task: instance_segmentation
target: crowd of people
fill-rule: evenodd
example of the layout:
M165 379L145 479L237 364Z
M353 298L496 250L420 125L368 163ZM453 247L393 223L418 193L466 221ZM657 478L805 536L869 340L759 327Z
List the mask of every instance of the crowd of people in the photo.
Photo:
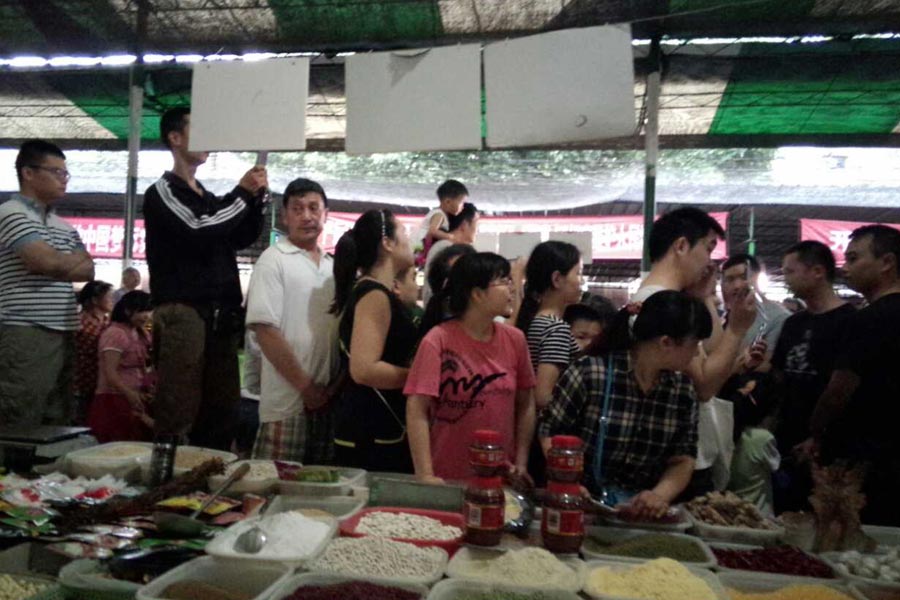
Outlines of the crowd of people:
M786 284L799 303L794 313L763 295L757 283L764 266L752 255L732 255L719 267L710 257L725 235L720 224L699 208L681 208L661 215L648 234L652 269L628 304L618 311L608 299L583 294L583 258L574 244L544 241L526 258L513 261L474 248L479 215L464 184L450 179L437 189L439 204L412 236L389 209L367 210L339 240L332 257L319 245L328 214L327 192L315 180L294 179L282 195L282 237L257 260L244 303L234 254L261 235L268 182L265 167L254 167L221 199L205 189L195 176L208 155L189 150L190 110L173 108L161 119L161 136L175 163L143 196L151 293L141 292L135 270L124 272L122 290L94 279L93 263L77 234L52 208L63 197L69 176L61 149L44 141L25 142L15 163L21 191L0 207L0 409L5 424L21 427L86 421L100 441L169 437L207 447L244 449L254 457L412 473L427 483L468 478L467 448L479 428L499 431L514 479L542 484L548 440L556 434L576 435L584 441L586 492L637 516L659 516L677 502L717 489L730 489L770 513L809 509L812 465L842 461L867 464L865 523L899 525L900 447L893 429L898 417L900 328L900 230L876 224L853 231L843 268L848 285L867 300L859 311L835 292L837 265L827 245L804 240L785 252L781 265ZM243 404L237 358L243 339L247 355ZM415 284L418 271L424 270L424 290ZM75 299L71 282L86 282Z

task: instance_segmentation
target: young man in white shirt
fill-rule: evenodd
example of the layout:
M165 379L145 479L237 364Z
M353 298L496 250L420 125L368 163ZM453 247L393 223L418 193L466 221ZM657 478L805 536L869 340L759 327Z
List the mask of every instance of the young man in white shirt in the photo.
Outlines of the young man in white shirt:
M333 454L333 432L328 387L338 373L337 318L328 313L334 297L333 259L322 251L318 243L327 218L327 198L322 187L316 182L301 178L289 183L283 197L283 221L287 235L265 251L255 265L250 284L246 321L255 333L263 356L259 413L260 425L252 457L301 461L312 464L329 462Z

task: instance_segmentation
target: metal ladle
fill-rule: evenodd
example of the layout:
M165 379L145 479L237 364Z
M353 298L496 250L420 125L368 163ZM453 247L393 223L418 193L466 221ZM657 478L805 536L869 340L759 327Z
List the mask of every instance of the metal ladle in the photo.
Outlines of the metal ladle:
M267 537L264 531L255 523L251 528L239 535L235 540L233 548L236 552L250 554L255 554L260 552L267 541Z
M187 517L173 513L157 511L153 515L153 519L157 526L159 532L170 537L179 537L186 538L195 537L203 532L205 525L196 518L234 483L244 477L250 469L250 463L245 463L240 466L202 503L200 507Z

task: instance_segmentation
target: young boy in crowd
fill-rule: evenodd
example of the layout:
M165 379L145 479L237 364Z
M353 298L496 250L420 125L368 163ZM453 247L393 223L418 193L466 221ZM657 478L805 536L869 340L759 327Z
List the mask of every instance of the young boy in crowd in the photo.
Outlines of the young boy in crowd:
M439 207L433 209L426 215L421 224L418 236L419 242L415 249L417 258L416 262L420 267L424 264L432 245L439 240L453 240L450 230L450 219L459 214L468 197L468 191L465 185L456 180L450 179L440 185L437 190L437 194L439 201Z
M422 307L418 305L419 295L419 287L416 281L417 271L416 266L412 265L398 274L394 281L393 290L404 306L410 311L414 324L418 327L421 322L424 311Z

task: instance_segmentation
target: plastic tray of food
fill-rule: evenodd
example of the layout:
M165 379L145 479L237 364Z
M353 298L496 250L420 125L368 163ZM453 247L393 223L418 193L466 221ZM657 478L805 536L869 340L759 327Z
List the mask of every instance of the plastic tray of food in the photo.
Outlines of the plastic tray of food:
M599 559L626 562L642 562L653 558L668 557L698 568L713 568L716 564L716 559L708 545L697 537L678 533L666 532L653 532L649 531L607 527L588 527L586 531L585 541L582 546L582 553L585 559ZM682 560L674 556L668 556L662 553L658 556L638 557L604 553L601 543L607 546L643 538L649 536L663 536L679 542L686 542L694 545L699 553L703 555L703 560L690 561ZM591 543L592 538L600 543Z
M23 600L50 592L55 589L59 593L60 589L54 580L48 577L44 577L33 575L29 575L14 573L0 573L0 583L6 589L0 589L0 597L7 598L20 598ZM13 592L21 592L23 595L14 595Z
M691 528L692 523L685 508L681 505L675 505L670 508L670 514L660 520L648 520L644 521L628 520L621 519L613 516L602 515L598 515L598 519L604 523L614 527L636 529L682 533L686 532Z
M322 474L322 479L334 477L337 481L303 481L287 480L282 475L276 485L277 493L284 495L330 496L336 495L341 496L349 495L351 487L358 486L365 480L366 472L360 469L341 467L334 467L313 465L305 466L297 465L297 470L308 475L314 474L318 478L318 474Z
M526 584L519 582L515 582L496 580L487 575L480 575L474 572L469 568L472 563L495 560L507 552L485 549L479 549L467 546L461 548L454 556L447 566L446 573L448 577L491 584L507 584L511 583L523 589L544 591L553 590L576 592L580 591L584 583L585 577L585 562L575 557L556 557L557 560L572 571L572 576L566 581L565 585L557 586L546 584ZM508 552L517 552L515 549Z
M173 584L190 582L206 586L210 586L238 593L256 600L267 599L275 588L291 575L291 567L281 564L264 564L246 565L239 569L235 569L233 564L216 560L210 557L201 557L183 564L160 576L138 590L136 596L137 600L163 600L167 599L166 590Z
M820 577L788 574L766 571L728 567L717 557L717 563L716 570L720 572L725 572L743 574L757 574L765 576L772 576L778 578L788 577L789 578L798 578L819 581L836 581L840 578L835 568L819 555L804 551L792 546L791 548L798 553L797 558L802 553L808 560L821 563L831 571L833 577ZM742 544L721 543L717 542L711 542L708 544L714 555L716 550L751 551L756 551L777 550L779 547L766 547Z
M331 515L339 521L349 518L359 512L365 505L365 500L361 498L348 496L335 496L313 497L282 495L276 495L265 512L266 516L289 511L298 511L309 516L308 511L321 511Z
M760 573L741 571L727 571L719 573L719 580L726 590L733 589L743 593L757 593L761 594L778 591L791 586L822 586L835 590L852 598L852 591L847 583L838 579L829 580L764 573Z
M427 598L429 590L427 586L388 579L384 579L365 577L355 577L318 573L306 573L292 576L279 584L272 592L268 600L281 600L290 596L303 587L318 586L325 586L351 582L361 582L372 583L389 588L393 588L415 593L422 599Z
M588 587L591 573L598 568L608 568L614 571L628 570L650 561L642 561L638 563L632 563L604 560L591 560L586 562L584 593L589 597L598 600L627 600L619 596L608 595L601 592L591 591ZM692 574L702 579L708 585L719 600L729 600L729 596L719 580L716 574L709 570L686 565L685 566ZM629 600L643 600L634 598Z
M318 559L306 565L306 569L312 573L344 576L350 578L364 578L374 581L383 581L430 586L442 578L447 565L448 557L447 552L441 548L434 547L424 548L407 543L381 538L364 537L360 538L335 538ZM372 545L396 545L411 553L424 561L427 571L416 575L409 575L398 573L384 575L376 574L359 569L359 565L343 564L338 568L325 564L338 544L351 549L348 553L358 558L373 550ZM383 561L379 563L383 551L379 548L374 548L375 552L371 556L363 569L374 564L385 565Z
M152 444L140 442L112 442L78 450L68 453L65 459L65 468L69 475L73 477L83 476L89 478L98 478L108 474L123 479L138 471L140 467L140 459L149 459L152 452Z
M229 464L222 475L215 475L208 478L208 485L211 490L216 489L221 486L229 475L242 464L250 464L250 470L245 476L231 485L227 493L232 494L254 493L263 495L269 493L278 482L278 473L272 460L242 460Z
M245 562L256 562L267 563L272 562L285 563L297 566L304 564L314 559L321 554L335 534L338 526L337 520L332 517L307 517L309 520L324 524L327 528L318 544L305 553L276 552L271 545L273 540L268 540L259 553L251 554L239 552L234 549L234 544L238 536L263 520L273 516L249 518L231 526L224 531L219 533L207 544L205 551L210 555L217 558Z
M349 537L362 537L370 534L356 531L360 521L367 516L377 513L406 514L430 518L440 522L444 526L457 527L460 531L460 535L450 540L430 540L407 537L391 537L390 539L413 544L422 547L436 547L443 548L451 557L461 546L465 530L465 521L460 513L431 510L391 507L374 507L360 510L357 514L342 522L340 526L341 535Z
M775 544L784 536L784 528L771 521L775 529L758 529L746 527L714 525L705 522L695 517L690 511L686 511L696 534L703 539L721 541L741 544L760 545L770 545Z
M238 456L232 453L214 449L186 445L176 447L176 457L173 469L173 474L177 476L187 472L207 461L213 458L220 458L226 465L238 460ZM150 454L137 459L141 466L143 477L146 479L149 475L151 459Z
M854 596L859 600L900 600L900 591L893 589L875 586L870 584L864 584L856 582L850 582L849 587Z
M892 558L897 554L859 554L859 562L869 560L874 561L875 569L880 569L883 561L887 562L888 568L893 572L898 574L897 580L890 580L868 577L856 574L844 565L845 561L841 560L843 552L824 552L818 556L834 570L837 575L853 582L886 590L893 590L900 593L900 570L894 567L900 567L900 559Z
M448 579L438 582L432 589L426 600L580 600L580 596L576 592L557 590L536 591L518 587L499 584L488 584L481 582L459 579Z
M896 527L869 525L862 525L861 528L864 534L876 541L881 546L900 547L900 528Z

